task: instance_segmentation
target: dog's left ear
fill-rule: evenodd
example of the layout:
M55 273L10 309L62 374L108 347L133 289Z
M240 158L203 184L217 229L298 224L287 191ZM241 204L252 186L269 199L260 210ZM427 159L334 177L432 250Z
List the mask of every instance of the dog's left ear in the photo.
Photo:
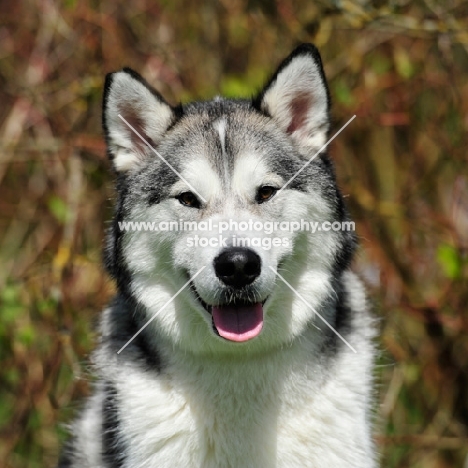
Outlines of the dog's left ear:
M254 106L274 119L284 132L289 134L297 145L306 149L319 148L326 142L329 125L329 114L330 102L328 89L319 52L316 47L311 44L302 44L293 51L280 65L276 72L260 94L253 102Z
M104 89L103 104L103 124L109 156L117 173L128 173L134 171L147 159L156 157L151 148L157 147L168 128L176 119L176 110L169 105L139 74L129 68L125 68L120 71L107 75Z

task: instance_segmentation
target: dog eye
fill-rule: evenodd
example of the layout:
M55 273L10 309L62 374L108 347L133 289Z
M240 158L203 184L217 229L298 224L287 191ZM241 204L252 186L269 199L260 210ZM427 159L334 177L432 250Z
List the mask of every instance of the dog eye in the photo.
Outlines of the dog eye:
M197 197L191 192L184 192L176 197L182 205L188 206L189 207L198 208L200 207L200 203Z
M278 189L275 188L270 186L263 186L258 189L258 190L256 199L258 203L262 203L269 200L274 196Z

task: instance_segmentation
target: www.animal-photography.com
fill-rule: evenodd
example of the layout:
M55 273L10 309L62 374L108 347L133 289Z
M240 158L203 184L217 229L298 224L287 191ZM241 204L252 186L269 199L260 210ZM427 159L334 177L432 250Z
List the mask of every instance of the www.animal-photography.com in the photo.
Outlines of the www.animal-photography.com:
M25 1L0 4L0 358L0 466L14 468L468 468L468 157L468 1L320 1L264 0L93 2Z

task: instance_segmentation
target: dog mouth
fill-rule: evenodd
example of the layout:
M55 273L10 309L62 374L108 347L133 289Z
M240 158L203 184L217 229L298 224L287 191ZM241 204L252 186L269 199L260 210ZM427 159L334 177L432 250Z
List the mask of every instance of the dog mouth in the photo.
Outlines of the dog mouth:
M213 328L214 332L226 340L236 342L244 342L252 339L258 336L262 330L264 321L263 307L267 299L261 302L254 302L243 300L235 300L226 304L210 305L203 300L198 293L193 283L191 283L190 287L196 298L206 311L211 315Z

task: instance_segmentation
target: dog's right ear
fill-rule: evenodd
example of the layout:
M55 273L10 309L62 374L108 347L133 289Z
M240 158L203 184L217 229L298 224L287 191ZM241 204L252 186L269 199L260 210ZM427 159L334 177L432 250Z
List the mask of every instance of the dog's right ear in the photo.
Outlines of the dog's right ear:
M176 118L175 110L138 74L129 68L106 75L103 100L103 124L109 156L117 173L125 173L136 169L147 157L157 157L148 145L155 148L168 128Z
M260 94L253 101L254 107L274 119L281 129L290 136L300 149L311 150L319 149L326 141L329 127L329 116L330 102L328 88L322 66L320 55L316 47L311 44L302 44L295 49L280 65L278 69Z

